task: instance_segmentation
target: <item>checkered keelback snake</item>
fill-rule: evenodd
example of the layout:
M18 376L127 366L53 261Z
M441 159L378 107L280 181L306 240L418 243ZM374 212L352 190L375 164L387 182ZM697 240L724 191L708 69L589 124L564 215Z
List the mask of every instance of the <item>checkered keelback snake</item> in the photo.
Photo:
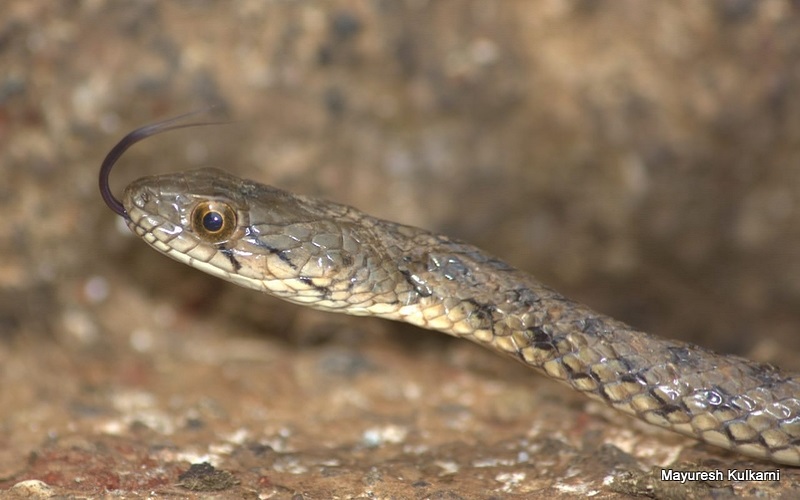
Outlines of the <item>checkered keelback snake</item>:
M718 354L697 346L654 337L570 300L474 246L423 230L375 218L348 206L296 195L211 168L142 178L127 187L121 202L111 194L107 178L116 160L134 143L159 132L192 125L179 118L136 129L110 151L101 169L100 188L107 205L126 219L129 228L159 251L179 261L223 279L310 307L355 315L376 316L409 323L470 340L507 355L602 402L645 421L739 453L792 465L800 465L800 375L784 373L775 368L735 356Z

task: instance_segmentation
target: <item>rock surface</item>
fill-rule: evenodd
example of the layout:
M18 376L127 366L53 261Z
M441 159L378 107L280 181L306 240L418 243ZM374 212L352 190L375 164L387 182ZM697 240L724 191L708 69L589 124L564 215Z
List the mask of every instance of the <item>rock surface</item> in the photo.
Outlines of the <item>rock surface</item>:
M739 0L654 2L419 0L88 2L8 0L0 20L0 319L0 493L18 497L193 497L210 490L220 498L560 498L794 496L800 488L800 473L784 466L780 482L662 483L659 467L687 470L774 468L639 424L472 345L402 325L307 311L215 280L158 255L129 233L99 199L96 176L102 157L121 136L139 125L213 104L237 121L231 126L186 130L151 139L130 150L111 179L116 191L143 175L203 166L218 166L245 177L357 206L368 213L446 233L484 247L570 296L648 331L799 370L800 358L800 13L796 2Z

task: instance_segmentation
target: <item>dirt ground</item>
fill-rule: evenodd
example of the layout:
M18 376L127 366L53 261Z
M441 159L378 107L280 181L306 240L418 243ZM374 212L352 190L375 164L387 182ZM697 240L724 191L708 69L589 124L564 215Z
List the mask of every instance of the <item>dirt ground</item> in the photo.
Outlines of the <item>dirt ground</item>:
M645 330L800 371L800 6L792 1L759 1L419 0L79 2L7 0L0 11L0 434L0 496L11 498L326 498L437 499L573 497L615 498L790 497L800 495L800 470L782 466L780 481L663 482L659 470L776 469L774 464L754 461L635 422L474 345L404 325L314 312L221 282L157 254L131 234L101 200L96 186L99 164L113 143L137 126L215 103L235 124L172 132L134 146L111 177L115 191L144 175L209 165L290 190L351 204L374 215L446 233L485 248L573 298Z

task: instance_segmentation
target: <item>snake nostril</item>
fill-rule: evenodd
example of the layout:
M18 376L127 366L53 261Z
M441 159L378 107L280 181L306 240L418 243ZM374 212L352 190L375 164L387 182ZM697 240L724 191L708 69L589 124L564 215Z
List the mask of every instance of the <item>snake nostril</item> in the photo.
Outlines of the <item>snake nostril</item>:
M133 203L136 207L140 208L144 208L148 202L150 198L149 194L145 191L143 191L133 197Z

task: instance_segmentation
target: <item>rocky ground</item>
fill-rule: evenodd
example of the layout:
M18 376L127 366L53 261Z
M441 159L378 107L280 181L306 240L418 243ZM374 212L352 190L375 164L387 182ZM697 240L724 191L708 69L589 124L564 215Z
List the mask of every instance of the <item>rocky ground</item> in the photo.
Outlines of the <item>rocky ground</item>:
M96 172L105 153L122 135L139 125L213 104L237 122L228 126L173 132L135 146L111 178L116 192L140 176L208 165L294 191L352 204L371 214L435 230L478 244L570 296L645 330L800 371L800 12L795 1L761 0L639 2L427 0L58 2L7 0L0 14L0 419L0 493L25 498L149 497L288 498L563 498L792 496L799 493L800 472L784 466L780 482L661 482L659 469L775 469L771 464L746 459L632 421L474 345L399 324L313 312L220 282L159 255L133 236L99 198Z

